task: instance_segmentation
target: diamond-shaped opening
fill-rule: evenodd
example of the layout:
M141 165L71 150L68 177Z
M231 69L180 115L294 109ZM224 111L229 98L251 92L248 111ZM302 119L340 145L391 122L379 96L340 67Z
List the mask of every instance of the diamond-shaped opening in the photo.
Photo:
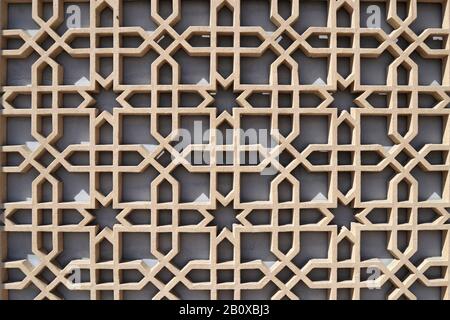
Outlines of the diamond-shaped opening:
M154 277L165 284L167 284L174 276L174 274L165 267L163 267Z
M284 283L287 283L295 274L290 268L286 267L284 267L281 271L280 270L276 276L278 279Z
M279 163L285 167L291 163L295 158L294 157L291 153L286 150L279 155L278 161L281 162Z
M403 151L402 151L394 158L403 166L404 166L412 159L407 152Z
M293 41L287 33L283 33L280 37L275 40L286 50L291 46L294 41Z
M412 39L405 33L401 34L396 40L396 44L404 51L408 48L410 44L414 42L414 39Z
M51 283L56 277L55 274L48 268L46 267L42 269L37 276L37 278L47 284Z
M55 43L55 40L51 37L46 34L45 36L41 37L38 41L39 46L46 51Z
M407 267L403 266L395 273L395 275L398 279L399 278L400 281L404 282L407 277L411 274L411 272Z
M174 38L168 33L167 32L163 34L156 40L156 41L161 48L166 49L174 42Z
M166 167L172 162L172 156L167 150L163 150L157 157L156 155L156 160L161 166Z
M48 167L55 159L46 149L36 160L42 165L45 167Z

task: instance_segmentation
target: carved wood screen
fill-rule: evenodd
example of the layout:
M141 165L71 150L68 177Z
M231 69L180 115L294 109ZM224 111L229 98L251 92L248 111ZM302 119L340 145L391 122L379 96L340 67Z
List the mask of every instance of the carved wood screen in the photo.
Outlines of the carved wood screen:
M450 299L450 119L450 2L446 0L373 1L331 0L90 0L2 0L0 7L1 30L0 79L1 234L0 296L9 299Z

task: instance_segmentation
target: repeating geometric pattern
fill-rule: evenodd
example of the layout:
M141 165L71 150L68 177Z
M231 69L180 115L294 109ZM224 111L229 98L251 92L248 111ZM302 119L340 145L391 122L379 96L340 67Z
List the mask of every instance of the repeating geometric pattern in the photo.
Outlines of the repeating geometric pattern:
M75 0L65 1L5 0L1 2L1 111L0 120L1 164L0 287L2 299L428 299L450 299L450 4L448 0L419 1L285 0L165 0ZM192 132L200 128L201 138L180 145L179 129ZM269 134L248 144L243 129L264 130Z

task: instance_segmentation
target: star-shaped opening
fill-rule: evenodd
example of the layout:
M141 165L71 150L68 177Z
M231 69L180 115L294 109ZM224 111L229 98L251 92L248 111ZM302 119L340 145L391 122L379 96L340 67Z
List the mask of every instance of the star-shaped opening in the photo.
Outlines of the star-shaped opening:
M106 111L112 114L114 108L121 108L120 104L117 100L119 94L116 93L111 89L100 88L99 92L91 96L95 99L95 103L94 107L98 110L99 110L99 113Z
M331 103L331 107L338 109L339 113L340 113L345 110L345 111L350 112L351 107L352 108L358 108L358 107L354 102L354 100L360 95L353 92L352 91L350 87L348 87L344 89L340 89L333 94L333 102Z
M217 113L218 115L225 111L232 115L233 108L239 107L237 99L240 94L233 91L233 87L231 84L228 88L224 88L219 85L215 93L214 97L214 101L212 104L218 111Z
M100 230L100 231L106 228L112 229L115 224L119 224L118 220L117 222L116 216L120 213L120 210L113 209L112 207L101 207L101 208L93 210L92 213L95 219L93 222L94 224L99 226Z
M349 230L350 230L351 224L352 222L356 222L355 218L356 210L352 208L350 204L346 206L341 203L339 203L337 208L329 210L333 213L334 217L332 221L332 224L337 225L339 231L344 227L345 227Z
M232 205L229 205L225 207L220 204L218 204L217 209L210 212L214 216L214 219L210 222L209 226L216 226L217 228L218 233L219 233L225 228L226 228L231 231L232 231L233 227L234 222L235 223L239 224L239 222L236 218L237 213L236 212Z

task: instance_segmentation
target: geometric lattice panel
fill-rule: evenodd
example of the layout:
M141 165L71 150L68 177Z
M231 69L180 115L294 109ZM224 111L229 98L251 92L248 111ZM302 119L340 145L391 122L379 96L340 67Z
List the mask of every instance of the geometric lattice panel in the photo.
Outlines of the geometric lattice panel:
M450 299L450 0L369 1L349 0L47 0L3 0L0 4L0 169L0 298L11 299Z

